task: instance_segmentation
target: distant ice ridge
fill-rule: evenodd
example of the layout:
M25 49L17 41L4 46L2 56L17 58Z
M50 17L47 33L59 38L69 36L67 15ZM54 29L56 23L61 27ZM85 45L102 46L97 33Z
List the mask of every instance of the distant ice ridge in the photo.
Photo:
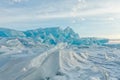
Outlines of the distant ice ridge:
M19 31L8 29L6 29L0 28L0 37L2 38L13 39L17 38L22 40L23 38L25 39L21 42L24 42L26 37L28 41L29 40L33 40L33 42L36 42L37 41L42 43L55 45L62 42L67 43L73 45L92 45L94 44L101 45L108 42L108 39L91 38L80 38L78 34L73 31L70 27L68 27L64 29L62 29L58 27L55 27L51 28L41 28L33 30L23 31Z

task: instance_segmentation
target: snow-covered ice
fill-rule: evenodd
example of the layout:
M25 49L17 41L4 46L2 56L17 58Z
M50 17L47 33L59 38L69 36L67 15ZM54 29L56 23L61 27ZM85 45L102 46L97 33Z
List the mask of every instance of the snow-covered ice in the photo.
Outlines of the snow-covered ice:
M10 34L11 33L2 36L0 39L0 80L120 80L120 44L112 44L106 43L107 39L87 38L81 38L77 37L77 34L73 32L70 28L68 28L64 30L57 28L51 29L58 33L56 34L52 33L52 32L48 27L47 29L43 29L32 31L24 32L17 32L17 34L13 35L12 33L17 31L11 31L13 32ZM42 35L39 34L39 38L37 34L41 32L39 31L43 31ZM15 36L19 36L18 35L23 37L15 37ZM1 31L5 34L4 30ZM62 31L62 33L57 32ZM28 37L25 36L27 35Z

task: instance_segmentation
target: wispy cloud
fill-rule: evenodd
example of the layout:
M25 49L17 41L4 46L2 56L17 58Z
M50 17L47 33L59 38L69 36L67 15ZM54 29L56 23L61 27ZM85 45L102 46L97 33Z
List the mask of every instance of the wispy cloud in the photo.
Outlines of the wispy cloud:
M14 4L15 3L19 3L29 1L27 0L10 0L10 2Z
M38 8L38 7L37 5L37 9L33 8L31 4L31 9L30 7L26 8L10 8L0 9L0 23L14 22L36 20L44 20L58 18L58 19L61 18L77 18L92 17L96 17L100 16L101 18L101 15L107 15L112 14L113 16L117 14L118 18L120 18L120 9L120 5L116 4L116 2L113 3L113 5L110 1L109 3L105 2L106 3L102 2L98 1L99 2L90 2L87 0L77 0L77 2L73 5L66 5L68 6L60 5L63 7L61 8L57 9L58 7L54 8L56 7L52 6L54 7L50 6L46 6L45 8L45 9ZM25 1L29 1L27 0L11 0L12 2L17 3L23 2ZM114 17L110 16L110 17L102 19L109 20L114 20ZM49 3L45 4L47 5ZM60 9L62 10L60 12ZM60 3L55 3L58 4ZM68 10L66 9L69 8ZM98 3L98 7L97 5ZM28 3L29 5L29 2ZM111 5L113 6L110 6Z
M100 9L96 8L98 9L93 9L84 11L80 11L72 12L73 11L64 12L58 13L60 12L48 13L45 14L41 13L43 14L39 13L41 14L36 14L36 12L29 12L31 11L24 13L20 13L16 12L20 10L17 10L12 12L12 11L9 13L13 15L11 15L7 14L3 16L4 15L0 15L1 19L0 18L0 23L14 22L18 21L16 22L20 21L24 21L35 20L44 20L58 18L77 18L92 17L90 16L95 17L103 15L114 14L119 14L120 12L119 7L118 9L106 8L98 8ZM105 18L105 20L113 20L115 19L111 16L112 17ZM118 16L119 17L120 19L120 16Z
M54 25L55 23L58 25L56 20L61 20L60 25L64 25L65 22L64 21L69 19L70 22L71 20L70 24L74 24L77 26L81 26L80 21L82 22L84 22L87 24L84 26L98 26L98 21L100 24L102 23L107 25L101 25L104 26L119 26L120 16L120 4L119 6L120 0L84 0L57 0L59 1L51 0L52 1L47 0L2 0L0 4L0 26L2 25L11 24L19 23L17 24L26 23L28 24L32 22L33 23L37 21L37 22L42 21L46 21L44 24L48 24L47 23L47 21L50 21L54 20L53 23ZM9 4L10 1L13 4ZM38 24L42 24L44 23L38 23ZM91 25L94 23L96 25ZM48 22L50 25L51 23ZM118 27L117 31L119 29ZM110 34L112 35L114 33ZM91 22L86 22L89 21ZM89 23L92 22L91 24ZM8 3L6 2L8 1ZM77 21L78 19L79 21ZM67 25L69 25L68 23ZM113 36L109 36L111 37ZM90 25L87 25L88 24Z

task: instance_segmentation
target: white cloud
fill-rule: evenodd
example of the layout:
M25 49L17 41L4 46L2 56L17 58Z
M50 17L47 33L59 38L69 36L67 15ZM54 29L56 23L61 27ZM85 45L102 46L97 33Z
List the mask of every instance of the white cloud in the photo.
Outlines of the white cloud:
M116 19L113 17L109 17L108 20L110 21L114 21Z
M115 3L110 6L109 7L102 3L96 3L92 2L95 4L90 6L90 3L86 1L88 0L78 0L78 3L72 7L72 10L64 10L63 12L59 12L59 9L58 11L56 10L52 10L51 12L49 8L47 13L47 11L47 7L46 9L35 9L28 10L28 8L23 8L19 9L19 8L14 9L10 9L6 10L8 9L3 10L5 9L0 10L0 24L6 23L9 22L15 22L28 21L32 20L30 21L37 20L44 20L56 18L79 18L83 21L86 19L84 18L90 17L94 17L92 18L99 16L111 14L114 15L107 18L102 17L104 18L103 19L99 18L96 19L107 20L111 21L116 19L116 17L120 19L120 5L116 5ZM16 3L24 2L25 1L29 1L27 0L10 0ZM45 12L43 11L46 10L45 13L46 11L46 14L41 13L37 14L35 13L38 12ZM99 4L99 5L100 7L98 8L93 5L97 4ZM89 8L92 6L95 8ZM116 16L115 18L112 16ZM49 13L50 12L52 13Z
M27 0L11 0L11 3L15 4L13 3L19 3L29 1Z
M120 13L120 11L114 10L112 10L108 8L99 8L101 9L96 9L84 11L80 12L82 11L77 11L76 13L70 12L65 12L61 13L55 12L57 13L52 13L48 14L50 13L46 14L36 14L33 12L29 13L29 12L24 14L20 14L16 16L14 14L16 13L13 13L13 15L8 15L4 16L0 15L1 19L0 18L0 23L7 23L7 21L10 22L14 22L18 21L19 22L28 20L28 21L32 20L30 21L35 20L43 20L57 18L81 18L81 20L85 20L86 19L82 17L91 17L103 15L112 14ZM102 20L114 20L114 18L112 17L107 17L109 18L105 18Z
M86 8L86 1L84 0L78 0L78 3L74 5L72 9L72 14L71 12L72 16L72 17L76 17L78 12L79 11L80 11L85 8Z
M12 2L18 3L22 2L22 0L12 0Z

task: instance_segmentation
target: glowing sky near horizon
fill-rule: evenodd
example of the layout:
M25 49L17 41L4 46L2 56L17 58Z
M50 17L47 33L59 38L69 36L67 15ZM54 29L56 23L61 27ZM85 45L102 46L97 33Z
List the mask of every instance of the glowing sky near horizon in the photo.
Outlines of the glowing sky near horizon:
M75 32L80 33L78 34L82 37L102 37L115 39L114 38L120 39L120 0L0 0L0 27L5 28L9 28L13 29L22 30L32 29L44 27L66 27L68 26L74 29Z

